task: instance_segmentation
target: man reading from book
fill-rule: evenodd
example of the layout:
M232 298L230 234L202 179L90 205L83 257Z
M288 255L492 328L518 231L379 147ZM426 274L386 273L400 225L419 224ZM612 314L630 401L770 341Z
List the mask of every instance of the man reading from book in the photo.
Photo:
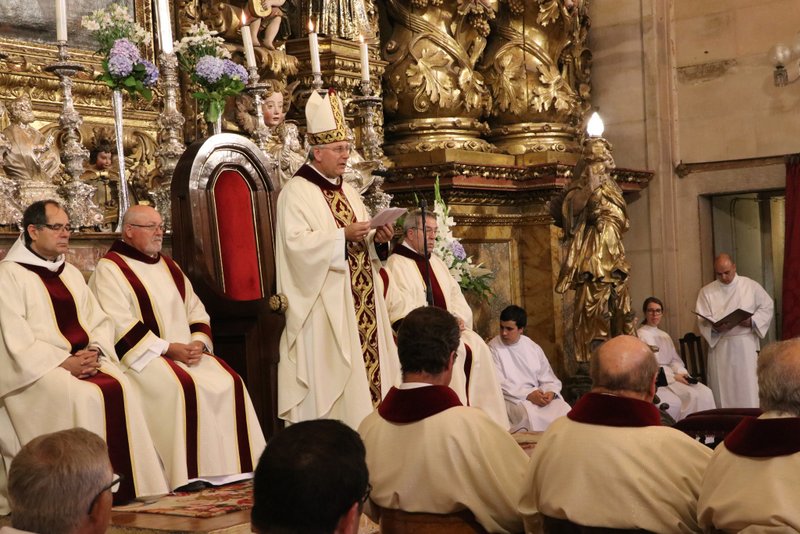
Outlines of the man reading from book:
M767 334L773 315L773 300L756 281L737 274L735 265L729 255L722 253L714 261L716 280L703 287L698 294L695 310L700 331L710 346L708 358L708 381L714 395L717 407L758 407L758 390L756 376L757 353L760 348L760 340Z

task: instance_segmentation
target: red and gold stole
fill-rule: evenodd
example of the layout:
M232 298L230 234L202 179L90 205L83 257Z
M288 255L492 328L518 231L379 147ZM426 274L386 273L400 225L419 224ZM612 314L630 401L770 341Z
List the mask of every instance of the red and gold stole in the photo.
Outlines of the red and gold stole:
M362 352L369 382L373 405L377 406L381 399L379 356L373 273L366 242L346 242L346 255L349 267L352 293ZM329 207L338 227L343 228L357 220L348 200L341 187L341 177L337 186L322 177L311 166L303 165L296 174L308 180L318 186Z

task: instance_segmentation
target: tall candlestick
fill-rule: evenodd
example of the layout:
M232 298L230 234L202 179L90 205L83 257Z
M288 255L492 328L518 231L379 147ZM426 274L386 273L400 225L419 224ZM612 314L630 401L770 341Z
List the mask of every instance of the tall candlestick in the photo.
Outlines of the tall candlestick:
M308 38L309 36L310 56L312 69L312 73L321 73L318 38L317 34L314 30L313 24L309 19L309 31Z
M360 50L361 72L361 80L365 82L370 82L369 63L368 46L363 37L363 35L360 39Z
M241 34L244 48L246 61L248 68L252 69L256 69L256 63L250 26L247 23L246 16L243 12L242 19Z
M57 41L61 41L66 42L68 37L67 28L67 23L66 0L55 0L56 19L57 25L56 27Z
M157 14L157 20L159 36L160 46L163 53L169 54L173 52L173 40L169 4L168 0L156 0Z

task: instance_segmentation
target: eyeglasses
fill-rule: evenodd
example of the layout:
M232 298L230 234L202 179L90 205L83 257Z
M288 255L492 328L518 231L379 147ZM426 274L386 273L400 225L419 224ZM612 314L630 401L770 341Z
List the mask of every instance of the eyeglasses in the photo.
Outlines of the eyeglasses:
M426 235L431 236L435 236L438 230L438 227L435 227L427 226L425 230L426 230ZM421 232L422 228L420 227L413 227L413 229L420 230Z
M660 309L647 309L645 313L658 314L656 315L661 314L664 312Z
M165 224L153 224L143 225L141 224L127 223L131 226L144 229L150 232L155 232L156 230L164 232L165 230Z
M320 148L329 150L339 155L350 154L353 148L349 145L343 145L345 146L331 147L324 146Z
M36 225L39 228L47 228L59 234L63 229L68 233L72 233L72 228L70 224L50 224L44 223Z
M90 515L93 508L96 502L100 497L103 493L109 490L113 493L117 492L120 486L121 482L125 477L121 474L116 476L110 483L102 488L91 501L87 514Z

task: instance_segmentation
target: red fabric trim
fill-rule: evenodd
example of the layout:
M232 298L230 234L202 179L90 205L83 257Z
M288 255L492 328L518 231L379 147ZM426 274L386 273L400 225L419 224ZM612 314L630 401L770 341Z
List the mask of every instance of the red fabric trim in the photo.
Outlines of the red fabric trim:
M390 281L389 276L386 270L382 267L379 271L380 276L383 282L383 293L384 299L386 299L388 291Z
M424 280L426 275L426 265L428 262L424 256L415 252L407 247L402 245L396 247L393 253L413 260ZM430 270L430 278L431 288L433 295L433 305L442 309L447 310L447 304L441 287L432 268Z
M307 164L303 164L294 175L299 176L313 183L322 189L332 191L337 191L342 189L342 179L340 176L337 180L337 184L332 183L317 172L314 168Z
M86 348L89 342L89 336L79 321L77 307L73 295L60 277L66 264L62 264L58 271L54 272L41 267L27 264L18 263L23 267L38 275L44 285L52 304L57 325L61 334L65 337L70 344L70 354Z
M465 343L466 354L464 363L465 381L465 392L467 400L467 405L470 405L469 394L469 389L470 381L473 359L473 355L471 347Z
M112 466L115 472L124 475L119 489L114 495L115 505L135 499L134 475L131 460L132 452L127 429L127 420L125 410L125 401L122 386L117 379L100 371L96 374L84 380L97 385L102 394L105 411L106 433L106 441Z
M212 355L207 355L216 359L220 366L230 374L233 380L234 386L235 411L236 415L236 430L241 472L246 473L254 471L252 457L252 452L250 447L249 430L247 422L247 418L244 386L241 377L222 359Z
M219 174L213 184L213 195L215 206L215 216L219 245L219 250L226 296L234 300L243 301L262 299L264 294L259 257L260 253L253 207L254 191L252 185L239 170L227 169Z
M175 261L171 258L161 255L161 258L165 263L168 268L171 275L181 297L181 300L185 302L186 298L186 292L185 279L182 271Z
M121 360L124 359L128 352L140 342L150 331L142 322L136 322L115 344L115 351Z
M151 331L156 335L160 337L160 330L149 294L145 286L124 259L117 252L109 251L103 258L111 261L117 266L132 288L140 309L142 323ZM128 348L129 351L135 344L132 344ZM129 331L126 336L131 332Z
M776 418L761 418L745 417L731 433L724 440L725 445L732 453L743 456L764 458L769 457L784 456L800 452L800 417Z
M642 400L605 394L591 392L582 396L567 415L573 421L589 424L619 427L634 427L657 426L661 425L660 413L653 403Z
M378 408L379 415L384 419L390 422L399 424L417 422L442 412L450 408L462 405L456 393L447 386L433 385L411 389L400 389L392 387Z
M157 264L160 260L161 254L157 252L156 256L149 256L143 253L131 245L128 244L119 239L114 242L108 252L114 252L120 255L125 256L138 261L149 264Z
M202 333L209 337L209 339L212 339L212 333L210 325L206 323L202 323L198 322L199 323L193 323L189 325L190 331L192 333Z
M800 336L800 282L796 274L800 268L800 155L794 155L786 159L785 210L785 235L782 295L782 339L789 339Z
M198 478L198 416L196 387L190 374L169 357L161 356L169 366L178 380L183 390L184 394L186 429L187 473L189 479Z

